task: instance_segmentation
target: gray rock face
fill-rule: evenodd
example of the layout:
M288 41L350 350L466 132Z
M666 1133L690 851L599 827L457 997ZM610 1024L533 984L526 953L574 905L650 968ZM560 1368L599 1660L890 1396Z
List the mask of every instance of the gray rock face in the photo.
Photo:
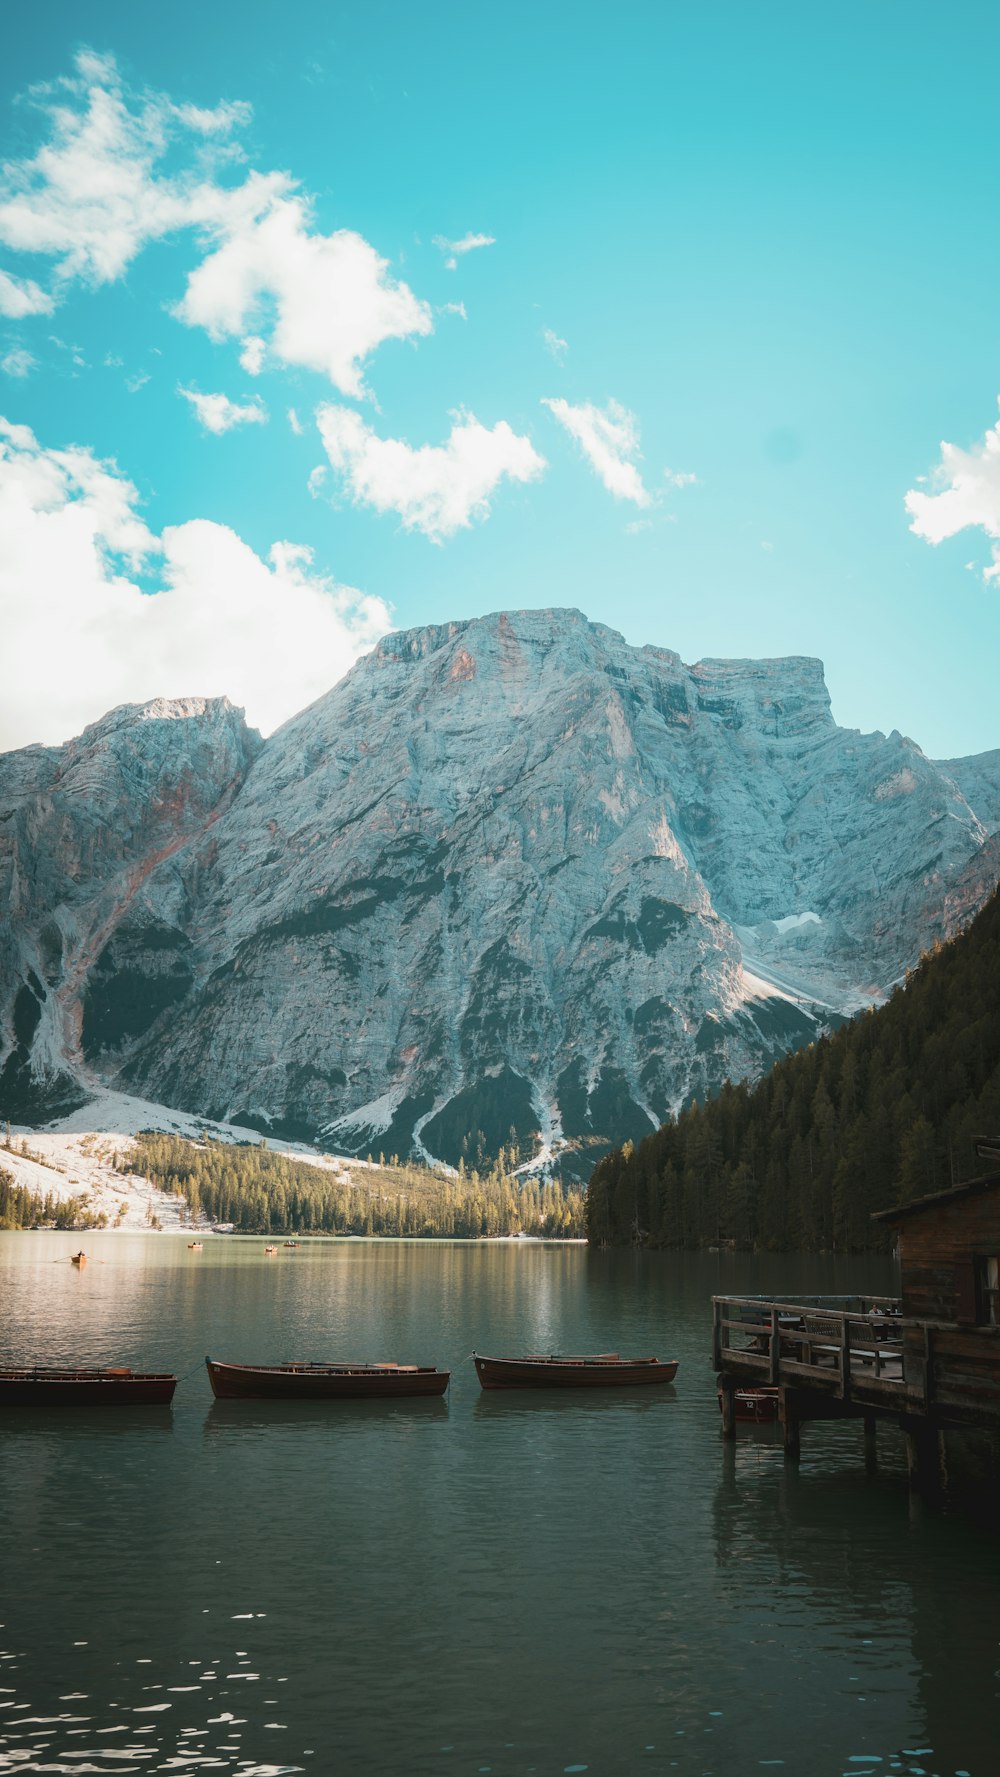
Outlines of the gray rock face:
M15 1119L54 1116L86 1100L82 1060L94 1048L126 1046L191 984L185 893L169 861L196 836L204 836L232 801L262 743L228 701L194 698L118 708L61 749L34 747L0 756L0 905L9 911L0 928L0 1109Z
M416 1153L471 1163L505 1145L584 1177L608 1144L644 1134L671 1109L731 1078L753 1077L777 1055L880 996L930 944L981 903L996 881L996 850L985 843L1000 823L1000 776L985 759L937 765L900 734L864 736L835 726L819 662L806 659L685 664L669 650L634 647L573 611L531 611L390 635L331 692L261 745L227 704L163 704L116 712L64 750L32 749L0 760L0 849L15 916L0 962L7 1074L20 1092L66 1090L94 1075L163 1102L357 1152Z

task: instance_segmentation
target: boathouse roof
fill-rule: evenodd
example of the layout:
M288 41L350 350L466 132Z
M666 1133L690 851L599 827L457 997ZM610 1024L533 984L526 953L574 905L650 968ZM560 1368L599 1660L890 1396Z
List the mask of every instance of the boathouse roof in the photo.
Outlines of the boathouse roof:
M968 1181L961 1185L926 1195L903 1205L871 1214L871 1220L893 1222L925 1212L938 1209L1000 1187L1000 1172Z
M941 1191L928 1194L902 1205L872 1214L872 1220L892 1222L942 1208L1000 1187L1000 1169ZM994 1138L978 1138L974 1143L976 1158L983 1160L990 1160L1000 1164L1000 1137Z

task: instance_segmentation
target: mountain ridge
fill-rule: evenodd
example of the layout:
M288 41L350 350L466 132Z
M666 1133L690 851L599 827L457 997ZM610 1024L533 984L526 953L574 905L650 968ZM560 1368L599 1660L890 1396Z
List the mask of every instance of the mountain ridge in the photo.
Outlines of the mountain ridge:
M732 1077L752 1077L776 1056L879 997L953 921L968 918L996 880L1000 782L990 755L941 767L899 733L863 735L834 723L821 663L809 657L685 664L668 648L631 648L615 631L557 607L391 632L332 689L262 742L225 699L165 700L112 712L66 747L0 755L0 874L15 917L0 944L0 1107L44 1108L97 1081L197 1112L343 1147L472 1162L514 1142L524 1163L553 1161L584 1177L598 1154Z

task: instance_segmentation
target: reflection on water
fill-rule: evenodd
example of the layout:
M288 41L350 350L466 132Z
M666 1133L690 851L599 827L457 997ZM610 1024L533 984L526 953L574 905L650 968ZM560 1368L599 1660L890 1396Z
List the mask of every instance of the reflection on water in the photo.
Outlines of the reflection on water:
M723 1446L709 1354L711 1290L892 1291L893 1275L880 1264L590 1253L579 1248L315 1242L266 1260L257 1243L211 1241L196 1255L174 1236L88 1236L92 1262L82 1274L56 1261L73 1236L0 1235L0 1338L5 1358L172 1367L182 1377L171 1416L147 1409L98 1417L23 1411L0 1420L0 1485L6 1532L0 1576L0 1770L384 1773L678 1772L683 1777L736 1777L772 1766L792 1776L897 1771L990 1777L996 1769L1000 1546L958 1519L909 1510L902 1456L891 1433L880 1430L880 1472L865 1475L859 1427L807 1426L800 1470L785 1465L776 1427L747 1427ZM323 1356L432 1362L454 1371L447 1399L409 1402L212 1402L203 1353L264 1361ZM481 1392L468 1353L480 1349L635 1349L681 1359L676 1384L667 1389L519 1395Z
M204 1433L256 1431L272 1432L319 1427L326 1433L342 1438L370 1424L387 1425L399 1417L407 1421L448 1419L448 1402L445 1396L390 1400L365 1399L332 1401L312 1400L287 1401L277 1400L214 1400L204 1420Z
M483 1390L475 1401L475 1414L484 1418L500 1418L539 1414L550 1416L569 1412L581 1424L588 1418L610 1412L622 1414L638 1414L657 1410L669 1402L677 1402L677 1391L674 1385L661 1384L654 1386L542 1390Z

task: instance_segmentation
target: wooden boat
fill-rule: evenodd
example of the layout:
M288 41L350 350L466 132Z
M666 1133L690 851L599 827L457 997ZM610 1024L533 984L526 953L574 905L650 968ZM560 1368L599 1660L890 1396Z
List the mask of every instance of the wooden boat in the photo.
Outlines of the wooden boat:
M199 1241L193 1241L188 1243L188 1250L196 1250L198 1251L203 1250L203 1242Z
M178 1382L173 1374L139 1372L128 1368L67 1368L37 1366L0 1369L0 1406L99 1406L168 1405Z
M265 1252L265 1256L272 1256L276 1255L278 1248L274 1245L266 1245L264 1250Z
M678 1366L676 1361L663 1362L657 1358L622 1358L616 1352L581 1356L533 1355L512 1359L493 1358L473 1353L473 1359L482 1389L529 1388L607 1387L663 1384L673 1382Z
M81 1268L87 1264L88 1260L86 1252L82 1250L71 1256L71 1263L75 1266Z
M451 1373L429 1366L377 1363L288 1362L276 1365L252 1365L224 1363L205 1357L213 1393L217 1399L323 1399L441 1396L448 1387Z
M287 1248L297 1248L300 1243L298 1240L292 1239L286 1239L283 1244Z
M734 1417L738 1422L759 1423L772 1423L779 1417L779 1391L776 1387L747 1385L733 1389ZM720 1385L718 1392L719 1407L722 1411L722 1390Z

